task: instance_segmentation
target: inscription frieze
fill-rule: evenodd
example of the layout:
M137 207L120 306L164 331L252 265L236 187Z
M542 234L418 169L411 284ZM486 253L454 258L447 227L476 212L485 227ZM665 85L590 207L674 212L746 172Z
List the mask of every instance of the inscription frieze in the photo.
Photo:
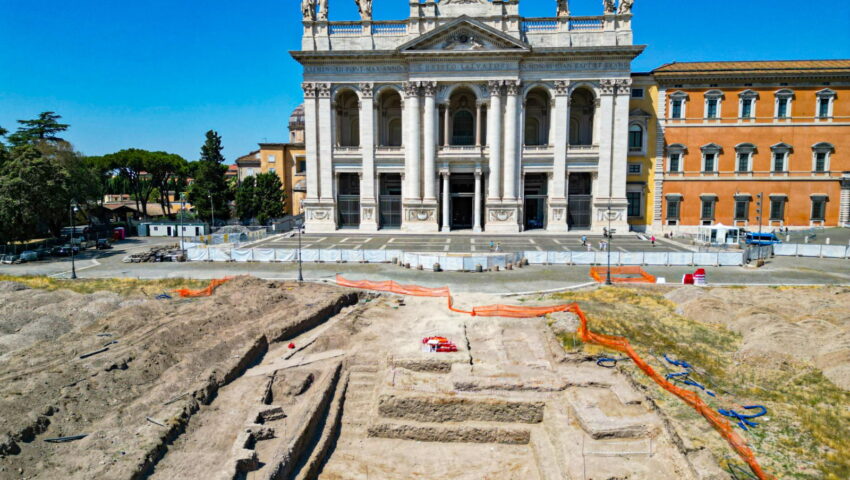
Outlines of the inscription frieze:
M304 74L363 74L386 73L405 73L407 70L404 65L304 65Z
M520 65L523 72L540 71L576 72L589 71L601 71L630 70L630 66L629 62L616 62L597 61L593 62L525 62Z

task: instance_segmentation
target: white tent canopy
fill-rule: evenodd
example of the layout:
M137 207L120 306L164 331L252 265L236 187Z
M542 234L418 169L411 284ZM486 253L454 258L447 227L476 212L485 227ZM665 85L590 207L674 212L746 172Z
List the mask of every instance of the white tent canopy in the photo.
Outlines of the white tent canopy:
M737 245L742 234L742 230L738 227L726 226L720 223L710 226L703 226L699 228L698 239L704 243L714 245Z

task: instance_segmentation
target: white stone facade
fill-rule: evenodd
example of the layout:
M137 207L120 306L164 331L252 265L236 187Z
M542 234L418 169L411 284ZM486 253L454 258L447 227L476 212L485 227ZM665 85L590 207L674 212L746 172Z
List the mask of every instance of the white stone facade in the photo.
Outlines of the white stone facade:
M311 232L395 230L420 233L461 230L506 234L541 228L554 233L572 230L600 231L609 225L626 232L626 187L631 61L644 47L632 45L631 12L591 17L522 18L518 14L519 0L450 0L413 2L409 19L398 21L327 22L325 14L305 16L302 49L291 54L304 66L304 81L307 165L306 230Z

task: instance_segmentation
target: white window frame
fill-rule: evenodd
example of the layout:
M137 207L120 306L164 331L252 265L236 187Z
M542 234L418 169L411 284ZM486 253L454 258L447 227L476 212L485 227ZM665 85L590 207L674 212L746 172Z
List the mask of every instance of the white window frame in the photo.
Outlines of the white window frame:
M294 155L294 163L295 175L300 176L306 175L306 169L307 165L306 162L307 158L306 155ZM298 167L300 162L301 161L305 161L305 170L303 171L299 171Z
M834 113L834 101L836 97L836 92L828 88L816 92L815 119L822 121L832 120ZM820 105L823 100L828 100L828 109L827 116L820 116Z
M630 140L628 147L628 152L630 156L642 156L646 154L647 134L647 129L645 125L640 122L634 121L630 122L628 130L628 140L632 139L631 138L631 131L632 127L637 126L641 131L641 145L639 149L633 149L630 144Z
M828 212L827 210L828 206L829 200L828 196L822 195L811 195L810 198L811 201L810 206L810 220L812 223L819 222L825 222ZM823 213L820 218L816 218L812 215L814 208L815 202L822 202L822 207Z
M719 145L711 143L701 147L702 154L702 158L701 173L718 173L719 169L719 157L722 149ZM714 154L714 162L713 169L711 170L706 169L706 154Z
M704 118L707 120L720 120L722 117L722 106L724 98L723 92L719 90L709 90L704 95ZM710 100L716 100L717 104L716 116L712 117L708 117L708 106Z
M267 162L270 163L276 163L276 155L274 154L268 154L267 157Z
M640 196L639 207L640 211L638 216L627 216L628 218L633 219L640 219L645 218L646 210L646 197L643 185L636 185L627 185L627 193L638 193Z
M793 147L790 145L783 143L779 143L771 146L771 152L770 169L771 173L788 173L789 169L789 155ZM783 157L783 170L775 170L775 159L777 154L781 154Z
M682 209L683 197L679 195L667 195L666 198L666 203L664 206L664 218L667 225L678 225L681 220L682 214ZM677 205L676 210L677 216L674 218L669 217L671 203L675 203Z
M756 107L759 96L758 92L749 89L739 93L739 106L738 115L739 119L744 120L753 120L757 117L756 112ZM743 117L743 110L744 100L751 100L751 115L747 117Z
M748 223L751 216L752 196L745 194L739 194L734 196L733 217L733 221L738 222L743 222ZM737 211L737 207L739 202L745 203L745 214L744 218L738 218Z
M834 150L834 146L827 142L821 142L812 146L812 172L815 173L826 173L830 172L830 165L831 155ZM824 169L822 172L818 172L816 169L817 157L818 153L825 153Z
M670 173L682 173L684 170L684 161L685 153L687 149L684 145L680 144L672 144L667 147L668 151L667 160L667 167L666 171ZM678 168L675 170L672 169L672 155L679 155Z
M793 90L787 89L782 89L775 92L774 118L778 120L791 120L793 117L793 106L795 94ZM780 99L787 99L786 117L779 117L779 111Z
M769 195L768 213L767 217L769 222L779 222L784 223L786 214L788 197L784 195ZM779 202L780 206L780 215L776 216L773 207L773 202Z
M713 195L700 195L700 221L702 225L709 225L716 221L717 215L717 206L718 198ZM711 202L711 213L710 217L703 216L704 210L705 202ZM711 223L705 223L707 222L713 222Z
M643 164L638 162L631 162L627 164L627 174L630 176L642 175L643 173ZM631 171L632 167L637 167L637 173L635 173Z
M641 99L645 98L645 88L641 87L636 87L638 88L632 88L631 97L632 98L637 99Z
M736 146L735 169L735 173L742 174L740 173L751 174L753 171L753 154L756 152L757 148L754 144L748 143L741 143ZM743 171L739 169L740 155L747 155L747 170Z
M687 118L687 106L689 98L688 94L684 92L680 91L676 91L669 95L670 100L669 107L670 108L669 113L670 111L669 119L674 120L683 120ZM673 103L677 100L681 100L681 117L673 117Z

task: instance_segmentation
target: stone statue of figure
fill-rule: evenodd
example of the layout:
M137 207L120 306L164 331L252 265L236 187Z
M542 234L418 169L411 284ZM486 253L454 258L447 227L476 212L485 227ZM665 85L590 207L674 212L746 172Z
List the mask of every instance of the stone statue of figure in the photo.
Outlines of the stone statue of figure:
M607 14L611 14L615 13L616 10L615 5L615 0L603 0L604 13Z
M633 6L634 0L620 0L618 14L630 14Z
M372 20L372 0L355 0L362 20Z
M302 15L304 21L314 21L316 13L316 0L302 0L301 5Z
M328 21L328 0L318 0L318 12L317 19L320 21Z
M570 15L569 9L568 0L557 0L557 17L564 17Z

